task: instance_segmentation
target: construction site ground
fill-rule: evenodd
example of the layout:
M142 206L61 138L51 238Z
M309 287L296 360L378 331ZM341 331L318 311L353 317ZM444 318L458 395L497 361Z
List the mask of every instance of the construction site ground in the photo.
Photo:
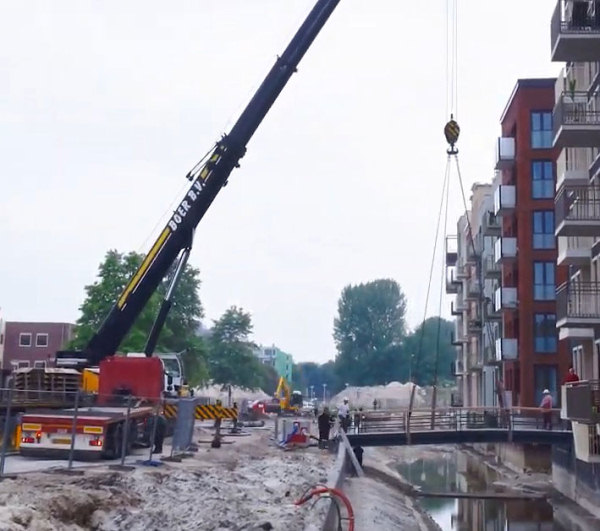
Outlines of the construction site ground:
M0 483L0 530L66 531L87 530L212 530L321 530L327 508L325 501L298 507L293 504L310 486L325 482L334 458L329 452L311 448L283 451L272 441L273 431L269 424L264 429L250 428L248 436L231 436L226 434L221 448L211 449L212 430L206 425L196 427L194 441L201 441L198 452L180 462L167 462L159 466L144 466L138 461L148 459L148 449L126 459L136 467L130 471L116 471L109 468L110 463L75 463L75 468L83 471L83 475L72 475L56 472L56 467L64 467L66 462L30 460L14 456L7 459L6 473L16 473L15 479L6 479ZM171 447L165 443L163 455L170 455Z

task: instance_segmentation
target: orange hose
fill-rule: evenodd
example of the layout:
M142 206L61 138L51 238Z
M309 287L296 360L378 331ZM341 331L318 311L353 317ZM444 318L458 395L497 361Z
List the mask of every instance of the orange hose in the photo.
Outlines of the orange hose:
M340 490L336 488L324 487L317 487L313 489L294 504L298 506L302 505L315 496L319 496L326 493L330 494L340 499L344 504L348 514L347 519L349 523L348 531L354 531L354 515L351 503L347 496Z

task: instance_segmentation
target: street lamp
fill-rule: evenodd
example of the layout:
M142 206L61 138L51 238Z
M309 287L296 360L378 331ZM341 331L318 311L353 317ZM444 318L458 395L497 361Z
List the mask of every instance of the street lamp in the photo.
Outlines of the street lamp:
M325 383L321 384L323 385L323 402L327 401L326 400L326 392L327 384Z
M310 388L310 397L311 399L314 398L314 385L311 385Z

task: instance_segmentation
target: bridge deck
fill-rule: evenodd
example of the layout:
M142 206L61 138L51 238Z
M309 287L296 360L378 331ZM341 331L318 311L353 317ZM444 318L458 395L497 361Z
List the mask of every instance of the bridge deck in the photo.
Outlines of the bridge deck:
M572 444L573 437L572 432L565 429L568 425L560 420L559 410L554 410L542 412L539 408L446 408L434 410L415 410L411 413L406 410L384 411L375 411L362 413L359 420L348 431L348 439L352 445L369 446L386 446L432 444L491 443L544 444ZM544 412L547 420L550 414L553 429L544 429L548 426L544 421Z

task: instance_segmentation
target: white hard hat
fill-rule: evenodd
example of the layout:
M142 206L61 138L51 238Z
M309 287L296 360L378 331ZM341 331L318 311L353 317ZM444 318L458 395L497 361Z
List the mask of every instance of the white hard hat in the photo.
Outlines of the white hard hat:
M543 394L550 394L550 391L548 389L544 389Z
M349 401L348 397L344 397L343 400L344 401Z

